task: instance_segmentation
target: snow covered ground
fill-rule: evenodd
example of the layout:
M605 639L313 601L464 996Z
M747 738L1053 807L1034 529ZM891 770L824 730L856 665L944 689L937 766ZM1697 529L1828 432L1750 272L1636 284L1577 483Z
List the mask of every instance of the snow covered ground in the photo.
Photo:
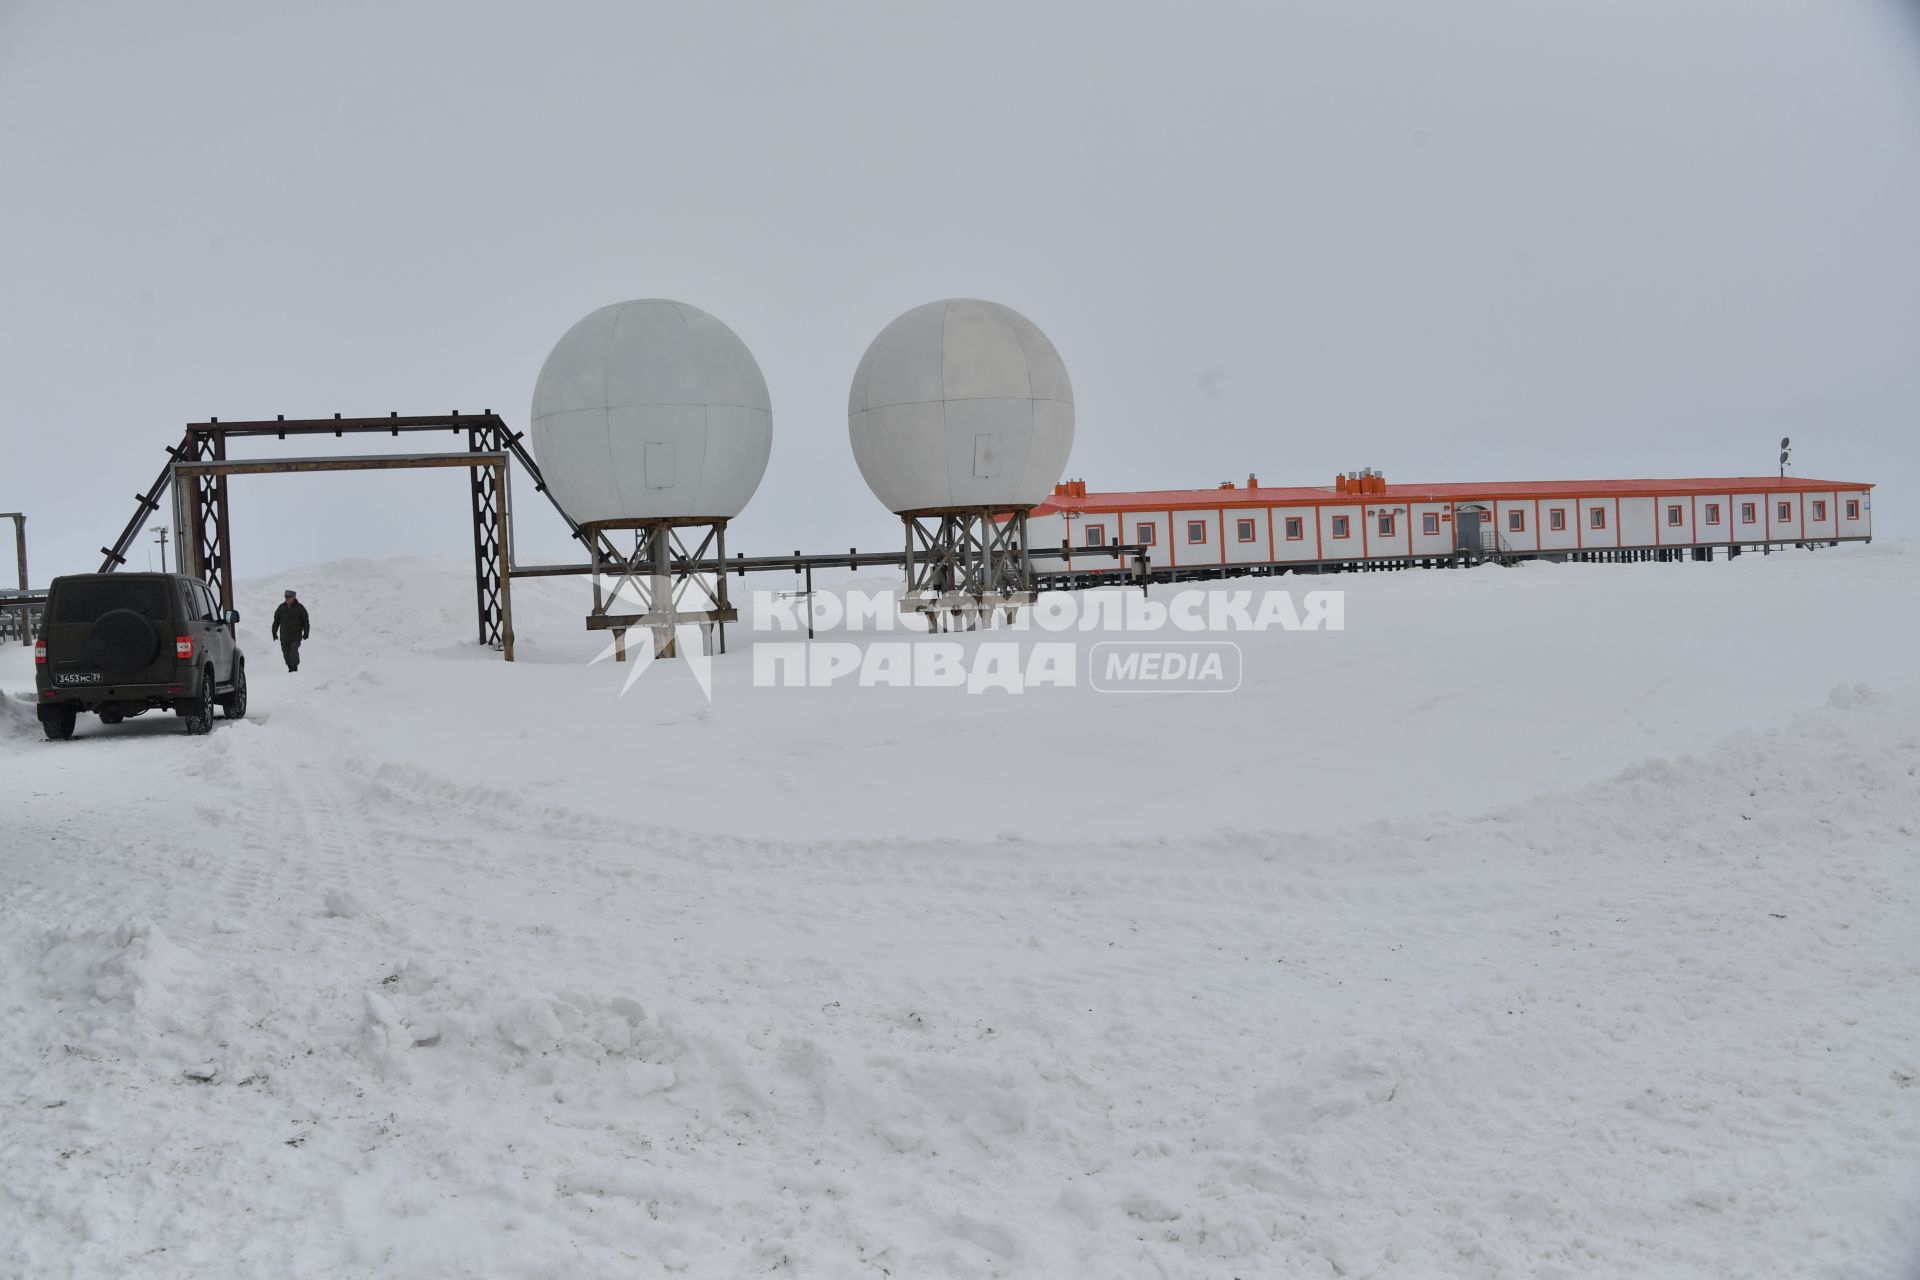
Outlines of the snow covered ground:
M0 867L0 1276L1068 1276L1867 1277L1920 1270L1920 674L1920 547L1899 544L1696 565L1568 566L1366 575L1274 586L1344 588L1347 631L1243 635L1249 675L1237 694L1112 698L1081 688L984 697L939 690L755 689L741 631L706 703L683 666L650 670L628 695L582 626L584 583L516 583L521 661L510 666L474 647L466 567L421 561L325 564L293 576L316 625L300 674L279 672L263 621L283 581L252 583L241 603L253 674L252 718L191 740L166 716L40 742L24 651L0 652L0 773L7 801Z

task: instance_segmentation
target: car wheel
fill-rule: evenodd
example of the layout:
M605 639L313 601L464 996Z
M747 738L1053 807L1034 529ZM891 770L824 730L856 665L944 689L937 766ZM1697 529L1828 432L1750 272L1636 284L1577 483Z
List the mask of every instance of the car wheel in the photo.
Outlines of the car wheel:
M185 729L189 735L203 735L209 733L213 725L215 702L212 671L209 669L203 673L199 695L188 702L182 712Z
M77 716L77 708L70 706L40 708L39 715L47 739L57 741L70 739L74 733Z
M121 723L124 718L123 712L115 711L103 711L98 714L102 724L113 725Z
M235 662L233 687L230 693L220 700L226 720L235 720L244 718L247 707L247 689L244 662Z

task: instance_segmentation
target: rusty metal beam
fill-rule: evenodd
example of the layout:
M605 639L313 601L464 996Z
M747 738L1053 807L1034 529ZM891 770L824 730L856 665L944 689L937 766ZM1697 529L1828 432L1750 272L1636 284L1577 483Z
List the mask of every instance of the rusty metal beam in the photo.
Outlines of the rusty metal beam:
M398 469L492 467L503 466L506 454L497 450L475 452L375 455L232 460L187 460L173 464L177 474L193 476L227 476L245 474L266 474Z
M474 427L505 429L505 422L489 411L478 414L462 414L457 411L446 415L391 415L379 417L284 419L227 422L216 419L186 425L190 434L221 434L246 437L387 432L392 433L432 430L464 431Z

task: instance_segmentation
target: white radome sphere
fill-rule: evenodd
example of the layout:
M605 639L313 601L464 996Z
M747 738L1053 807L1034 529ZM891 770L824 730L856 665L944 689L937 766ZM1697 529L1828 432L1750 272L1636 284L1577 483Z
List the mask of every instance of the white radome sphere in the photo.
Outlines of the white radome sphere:
M533 449L550 494L579 523L619 520L718 520L736 517L754 493L767 467L771 444L770 402L765 381L751 352L727 326L697 307L668 300L647 298L603 307L573 325L554 347L538 375L532 406Z
M1064 473L1075 429L1072 393L1066 369L1054 346L1030 320L1002 304L970 299L950 299L913 308L887 325L873 341L855 372L849 400L849 435L858 466L874 494L894 513L930 512L965 507L1025 507L1041 502Z

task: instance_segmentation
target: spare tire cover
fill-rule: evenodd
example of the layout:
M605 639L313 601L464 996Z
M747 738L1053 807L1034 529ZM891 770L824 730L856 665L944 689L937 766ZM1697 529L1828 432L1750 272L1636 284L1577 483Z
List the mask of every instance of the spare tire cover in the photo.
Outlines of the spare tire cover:
M115 609L102 614L94 624L88 638L86 652L89 662L107 674L124 674L138 671L150 665L158 654L161 641L154 624L140 613L130 609Z

